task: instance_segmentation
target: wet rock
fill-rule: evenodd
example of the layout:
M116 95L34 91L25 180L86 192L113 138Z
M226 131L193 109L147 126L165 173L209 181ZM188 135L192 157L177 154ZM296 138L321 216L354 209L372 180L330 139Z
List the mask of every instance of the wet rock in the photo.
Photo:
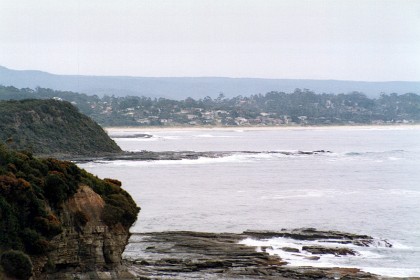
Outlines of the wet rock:
M294 155L314 155L322 153L330 153L330 151L317 150L319 151L299 151L295 152L283 151L221 151L196 152L194 151L170 151L154 152L150 151L130 152L126 152L99 157L74 157L70 158L66 157L62 158L63 159L70 160L76 162L106 161L121 160L149 161L164 160L181 160L186 159L211 158L217 158L229 156L235 154L240 154L244 155L251 154L257 154L266 153L271 154Z
M138 133L140 134L124 135L112 135L111 139L112 138L152 138L153 136L153 135L142 133Z
M325 254L331 254L336 256L355 255L357 255L355 251L349 248L342 247L338 247L332 248L333 247L315 246L303 246L301 250L309 252L312 254L316 254L320 255Z
M180 231L176 232L164 232L133 234L124 256L126 264L131 272L141 279L253 279L335 279L339 278L352 279L379 279L374 275L356 270L342 270L335 268L289 267L286 262L277 256L273 256L262 250L257 251L257 247L248 246L238 243L243 240L255 236L244 233L240 234L226 233L211 233ZM319 256L313 256L314 261Z
M299 253L300 251L299 249L290 247L283 247L280 249L286 252L288 252Z
M308 257L304 257L305 259L310 260L318 260L321 258L318 256L310 256Z
M374 238L366 235L361 235L348 233L337 231L325 231L317 230L313 228L303 228L299 229L287 230L286 229L279 231L246 231L243 233L249 236L260 239L268 239L272 238L279 237L289 238L297 240L305 240L312 241L316 240L320 242L336 243L341 244L352 244L358 246L368 246L374 243Z

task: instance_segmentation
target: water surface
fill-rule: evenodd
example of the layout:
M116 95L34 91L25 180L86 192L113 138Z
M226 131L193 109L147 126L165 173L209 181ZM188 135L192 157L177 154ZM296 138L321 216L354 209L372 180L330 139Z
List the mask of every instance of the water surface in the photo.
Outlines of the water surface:
M151 133L153 138L115 138L116 142L125 150L178 151L239 151L233 155L223 158L156 162L122 161L86 163L80 166L101 177L118 178L142 208L137 223L132 227L133 232L180 230L219 232L241 232L248 229L277 230L284 228L313 227L325 230L338 230L370 235L391 241L394 248L379 247L362 250L362 256L337 259L325 257L308 265L321 266L336 265L354 267L362 267L366 270L387 275L420 276L420 184L420 127L407 127L305 128L254 130L233 129L229 130L126 130L110 131L110 135L130 135L138 133ZM264 153L268 151L309 151L322 150L331 152L311 155L288 155ZM274 249L282 244L287 244L291 240L268 240ZM241 154L240 151L259 151L263 153L251 155ZM296 260L290 260L295 264L303 264ZM273 253L282 253L275 249Z

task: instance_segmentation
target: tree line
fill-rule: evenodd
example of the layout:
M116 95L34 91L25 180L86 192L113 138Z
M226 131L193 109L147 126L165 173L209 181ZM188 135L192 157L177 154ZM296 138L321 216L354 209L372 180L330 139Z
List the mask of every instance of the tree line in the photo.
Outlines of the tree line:
M341 124L417 123L420 119L420 95L414 93L398 94L383 94L378 98L372 99L359 92L354 92L346 94L317 94L307 89L297 89L293 92L289 93L273 91L263 94L257 94L249 96L238 96L231 98L227 98L221 93L216 98L208 97L200 99L187 98L183 100L175 100L164 98L157 98L130 96L121 97L107 96L100 97L95 95L91 96L85 94L41 88L31 89L21 89L1 86L0 91L0 99L53 98L69 101L81 111L103 126L146 126L195 125L231 126L238 125L285 125L289 124L306 125Z

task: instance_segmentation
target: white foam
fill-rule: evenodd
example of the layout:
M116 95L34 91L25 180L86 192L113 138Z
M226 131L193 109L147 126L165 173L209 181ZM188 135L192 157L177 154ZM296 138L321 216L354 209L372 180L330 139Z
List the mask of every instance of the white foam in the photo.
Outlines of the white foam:
M419 277L420 273L420 268L404 268L384 267L360 267L361 270L371 273L388 277Z
M95 161L94 163L90 163L87 167L93 167L97 164L103 164L121 167L121 166L132 167L140 166L163 165L189 165L206 164L227 163L246 162L250 162L252 158L250 158L245 155L232 155L230 156L214 158L201 157L197 159L192 159L170 160L153 160L147 161L141 160L143 161L137 160L124 160L102 161Z
M169 135L167 136L157 136L158 140L160 137L160 139L171 140L175 140L182 139L182 137L180 136L173 135Z
M195 135L194 137L201 138L211 138L216 137L216 136L209 134L203 134L199 135Z
M302 194L292 194L288 195L286 194L282 195L278 195L262 196L261 199L266 200L278 200L294 198L300 198L317 197L321 197L325 196L325 192L319 191L309 191Z
M148 137L150 138L144 137L133 138L129 137L125 138L120 137L118 138L112 138L114 141L119 142L146 142L157 141L160 140L156 137Z
M152 160L148 161L134 160L124 160L102 161L95 161L96 163L103 164L113 165L118 166L134 166L157 165L186 165L205 164L228 163L239 163L254 162L260 160L268 160L283 157L290 157L290 155L267 153L245 154L237 153L231 155L213 158L207 157L200 157L197 159L168 160ZM315 192L312 196L318 196ZM88 167L96 166L94 164ZM141 150L133 150L139 152Z
M392 189L388 190L388 192L390 195L397 196L401 196L413 198L414 197L420 197L420 191L413 190L399 189Z
M402 158L394 157L388 157L389 160L394 161L402 160Z
M201 134L199 135L195 135L192 137L201 138L235 138L235 136L223 135L217 135L205 134Z
M277 237L278 238L265 239L259 240L248 238L241 241L240 244L251 246L261 249L266 246L266 252L272 255L277 255L287 262L289 266L335 267L352 268L358 268L364 271L384 276L393 277L411 277L420 275L420 268L411 268L397 269L393 267L384 267L383 264L386 259L386 255L381 254L380 252L395 250L396 247L388 248L384 242L377 242L371 247L362 247L349 244L342 244L331 242L308 241ZM318 255L319 259L309 259L315 255L302 250L302 246L319 245L334 247L345 247L356 250L358 254L354 256L351 255L338 257L330 254ZM298 249L300 253L288 252L282 250L283 247L288 247ZM374 261L376 258L378 266L366 266L366 263ZM397 246L404 248L401 243ZM382 247L378 252L377 247Z

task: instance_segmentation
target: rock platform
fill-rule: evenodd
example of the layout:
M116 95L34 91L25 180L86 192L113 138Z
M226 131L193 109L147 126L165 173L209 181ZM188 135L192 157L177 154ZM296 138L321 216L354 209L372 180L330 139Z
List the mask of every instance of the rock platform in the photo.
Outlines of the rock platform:
M329 268L297 267L287 266L287 262L283 261L280 257L267 254L267 248L258 248L238 243L247 238L261 239L291 235L300 240L328 240L342 245L348 242L360 246L368 246L374 238L364 235L355 235L346 233L317 231L313 229L299 229L290 231L286 230L277 232L259 231L248 231L240 234L230 233L211 233L184 231L176 231L133 234L124 254L124 261L129 270L140 279L270 279L376 279L383 279L378 276L352 268ZM335 251L331 248L320 246L316 248L307 248L315 251L314 258L321 254L333 254L358 253L350 249Z

